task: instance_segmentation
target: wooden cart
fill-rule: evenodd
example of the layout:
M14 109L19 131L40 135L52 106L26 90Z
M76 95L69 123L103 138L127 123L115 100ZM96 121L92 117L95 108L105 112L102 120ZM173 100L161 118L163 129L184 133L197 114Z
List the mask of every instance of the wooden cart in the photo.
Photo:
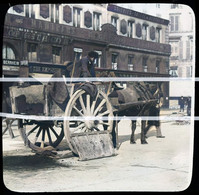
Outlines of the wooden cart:
M97 95L94 97L83 89L74 90L74 84L66 84L70 95L64 110L60 108L58 104L50 97L47 91L47 83L45 84L25 86L16 86L10 87L10 95L11 99L12 113L25 117L18 119L18 124L20 133L24 141L25 145L29 146L31 149L37 152L50 151L55 150L65 136L68 145L73 152L78 155L84 160L86 159L105 156L109 156L114 154L114 150L111 144L112 144L110 136L113 126L113 120L109 119L105 121L103 120L57 120L52 118L64 117L82 117L105 116L109 117L113 116L112 106L106 94L107 85L100 83L96 83L97 89ZM83 156L86 149L85 148L87 143L99 146L97 152L100 154L92 154L93 150L87 148L87 156ZM99 149L101 146L108 146L104 148ZM38 120L33 120L35 115ZM51 119L45 120L47 116ZM79 147L81 143L82 147Z

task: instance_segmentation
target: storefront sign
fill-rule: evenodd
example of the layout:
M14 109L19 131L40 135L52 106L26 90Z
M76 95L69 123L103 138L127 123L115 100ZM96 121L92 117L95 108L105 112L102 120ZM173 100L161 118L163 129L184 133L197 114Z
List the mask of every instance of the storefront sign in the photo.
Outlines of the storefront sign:
M15 28L6 28L4 32L4 36L7 36L11 38L24 38L25 40L29 40L42 43L59 44L63 44L67 43L67 39L66 39L62 36L48 34L46 33L42 33L27 29Z
M110 6L109 4L107 10L110 11L121 14L133 17L139 18L145 20L146 20L157 23L165 25L168 25L169 21L170 20L167 20L153 16L139 12L129 9L128 9L121 7L111 4Z
M3 65L7 65L18 66L20 65L20 61L14 60L3 59Z
M15 66L3 65L3 70L6 71L19 71L19 66Z
M60 69L64 69L65 67L66 66L57 65L41 64L35 63L37 64L31 63L29 63L29 73L37 73L48 74L52 74L56 72L56 71Z

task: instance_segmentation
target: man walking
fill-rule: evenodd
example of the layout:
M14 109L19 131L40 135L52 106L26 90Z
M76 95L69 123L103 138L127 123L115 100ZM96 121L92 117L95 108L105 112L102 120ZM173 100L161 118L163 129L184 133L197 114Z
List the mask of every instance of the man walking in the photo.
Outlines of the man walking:
M184 97L182 95L179 101L180 107L180 112L184 112Z

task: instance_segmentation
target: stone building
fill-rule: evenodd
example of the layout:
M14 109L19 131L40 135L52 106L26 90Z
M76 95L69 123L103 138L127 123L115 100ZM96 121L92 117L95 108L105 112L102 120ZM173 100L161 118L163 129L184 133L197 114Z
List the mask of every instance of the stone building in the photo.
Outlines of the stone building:
M171 76L179 77L187 78L194 77L195 61L194 62L195 40L195 19L194 14L192 9L186 5L178 4L171 4L170 9L168 9L168 13L170 22L169 29L169 42L171 46L170 66ZM178 107L178 101L182 95L186 98L189 96L193 96L194 87L192 82L188 81L187 82L183 81L174 82L170 82L170 107Z
M116 76L151 77L169 77L169 58L171 49L167 39L168 35L168 25L169 21L164 19L121 7L113 4L25 4L23 5L15 5L9 9L5 19L4 29L3 60L3 76L19 76L27 73L32 76L49 77L57 68L64 68L64 61L72 61L76 58L79 59L84 56L91 50L97 51L99 55L99 59L96 63L96 72L109 71L115 72ZM163 83L162 87L164 92L165 102L166 107L168 104L169 88L167 83Z

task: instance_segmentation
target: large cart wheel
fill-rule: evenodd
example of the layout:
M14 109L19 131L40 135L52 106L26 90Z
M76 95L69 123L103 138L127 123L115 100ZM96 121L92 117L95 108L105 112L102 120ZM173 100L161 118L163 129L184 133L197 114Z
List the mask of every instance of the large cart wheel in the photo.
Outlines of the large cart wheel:
M113 124L113 120L108 118L113 116L112 106L106 94L105 95L102 91L98 91L98 93L95 99L83 90L79 89L81 90L76 91L71 97L67 105L65 112L65 117L79 116L80 117L88 117L88 116L92 117L96 116L97 117L106 117L109 119L105 120L78 120L76 121L64 120L64 131L65 137L71 150L76 154L77 154L77 152L74 146L72 145L71 140L71 136L78 133L78 134L81 133L97 131L107 131L112 132Z
M32 149L37 152L42 152L46 150L50 150L51 151L55 149L59 144L62 140L64 136L63 127L63 122L58 123L55 128L54 122L52 121L39 121L25 120L21 119L18 121L19 131L21 136L24 141L24 144L28 146Z

